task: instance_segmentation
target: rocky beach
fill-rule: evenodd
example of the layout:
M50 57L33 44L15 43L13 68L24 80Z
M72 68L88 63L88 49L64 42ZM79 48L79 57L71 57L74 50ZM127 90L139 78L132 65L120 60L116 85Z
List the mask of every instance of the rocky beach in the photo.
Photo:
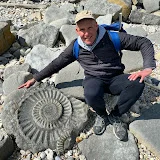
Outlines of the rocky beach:
M124 121L130 124L142 114L147 115L146 110L154 108L158 112L157 108L153 105L159 104L160 100L160 44L159 35L160 37L160 11L156 1L150 5L151 1L143 2L139 0L125 1L119 1L117 5L115 1L102 1L98 4L93 0L84 0L80 1L72 0L41 0L37 1L25 0L4 0L0 2L0 23L10 26L10 31L14 36L15 40L8 47L8 49L1 50L0 63L0 98L0 118L4 106L10 106L9 102L12 101L10 94L24 81L31 78L35 70L39 71L43 68L61 53L64 49L76 36L74 29L74 18L76 13L86 7L93 11L97 17L98 23L106 23L110 24L115 21L119 20L119 13L123 13L123 19L122 23L125 30L130 34L147 37L154 45L157 68L153 70L152 75L146 79L146 86L144 92L140 98L132 108L128 114L124 115ZM95 159L88 153L84 154L86 149L86 143L92 147L91 143L95 141L95 138L91 126L86 127L76 138L77 143L68 150L62 154L58 154L56 149L46 148L42 151L37 151L38 146L34 153L28 149L19 148L19 146L34 148L29 142L26 146L18 141L18 147L16 143L9 143L8 146L13 147L12 151L6 151L11 149L5 147L0 143L0 155L3 151L4 157L8 156L7 159L1 159L4 160L93 160ZM145 138L137 136L140 132L138 127L140 124L134 125L129 128L132 132L129 136L129 142L125 144L118 142L113 138L111 133L105 133L104 137L98 138L98 142L105 141L105 137L109 143L111 139L117 146L121 146L119 150L113 147L110 149L108 144L104 145L111 150L117 150L114 156L109 151L105 154L112 160L116 159L120 160L123 159L122 153L128 153L124 155L127 156L132 160L159 160L160 158L158 151L160 152L159 144L157 144L152 148L154 140L148 143ZM56 77L56 74L42 82L52 84L56 84L57 88L67 95L71 94L75 99L69 96L69 100L80 110L84 112L84 118L86 110L82 106L80 101L84 98L81 91L82 87L76 92L72 88L63 90L60 85L63 81L62 79L68 79L67 74L78 79L82 79L83 71L76 64L63 71ZM126 51L124 51L125 58L123 60L126 65L126 72L132 73L133 72L139 70L143 67L142 59L137 52L133 55L127 56ZM0 142L8 135L4 126L11 124L8 122L3 124L5 118L3 114L3 120L0 119ZM104 152L105 148L98 153L93 150L99 159L94 160L103 160L106 158L99 156ZM13 142L17 139L19 133L16 133L13 137L9 135ZM75 75L73 76L69 74L68 69L69 71L72 69ZM75 113L75 119L81 120L77 113ZM82 126L78 126L77 133L84 124L79 123ZM136 66L130 64L134 62ZM159 120L156 125L158 126L160 119ZM157 138L159 133L157 129ZM21 68L13 68L19 66ZM12 80L16 78L16 82ZM9 126L6 130L10 130ZM109 132L111 127L108 127ZM134 132L137 128L137 133ZM0 48L3 48L2 44ZM28 97L30 96L28 92Z

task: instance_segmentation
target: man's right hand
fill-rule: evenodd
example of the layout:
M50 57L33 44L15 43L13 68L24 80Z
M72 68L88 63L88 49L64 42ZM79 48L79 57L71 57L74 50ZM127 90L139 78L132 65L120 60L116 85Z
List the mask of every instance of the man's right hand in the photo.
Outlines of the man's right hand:
M31 80L29 80L25 83L18 87L18 89L22 88L26 87L24 88L28 88L33 85L36 81L33 77Z

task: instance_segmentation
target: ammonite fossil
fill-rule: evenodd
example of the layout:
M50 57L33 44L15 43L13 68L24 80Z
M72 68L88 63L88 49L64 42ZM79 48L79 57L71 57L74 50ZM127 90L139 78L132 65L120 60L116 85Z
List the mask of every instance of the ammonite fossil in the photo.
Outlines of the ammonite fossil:
M8 101L4 103L4 109L2 115L2 121L4 126L9 134L15 135L17 145L21 148L25 150L30 150L34 152L40 151L49 148L55 150L58 152L62 152L66 149L74 144L74 138L76 137L71 135L77 135L84 127L86 123L87 119L88 106L83 102L73 97L67 96L63 94L58 90L51 86L47 85L38 85L40 86L30 88L25 91L18 90L12 93L12 97ZM19 98L15 96L18 92Z

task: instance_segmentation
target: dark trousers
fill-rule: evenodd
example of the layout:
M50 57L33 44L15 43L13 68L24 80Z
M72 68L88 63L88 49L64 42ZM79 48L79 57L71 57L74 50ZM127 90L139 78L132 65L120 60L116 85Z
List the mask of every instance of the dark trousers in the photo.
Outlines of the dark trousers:
M87 104L95 110L97 114L102 115L106 115L105 102L103 96L104 98L104 93L109 93L113 95L119 95L119 99L116 106L115 105L115 110L111 112L116 116L120 116L128 111L134 103L138 100L142 93L145 85L143 81L143 83L139 83L139 77L137 80L133 81L128 80L128 78L129 74L121 74L119 75L114 77L107 81L101 80L95 77L86 77L83 82L84 90L84 94Z

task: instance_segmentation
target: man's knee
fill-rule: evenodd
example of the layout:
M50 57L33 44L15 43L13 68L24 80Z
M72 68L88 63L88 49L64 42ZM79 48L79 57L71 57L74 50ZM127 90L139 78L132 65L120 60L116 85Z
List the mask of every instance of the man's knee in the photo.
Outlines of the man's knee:
M134 81L132 81L134 86L138 88L143 90L145 86L144 80L143 82L140 82L140 78L138 78Z
M99 94L93 91L92 92L90 91L86 91L84 94L84 95L87 100L92 102L97 99L99 95L97 95Z
M139 96L142 94L145 86L145 83L143 82L140 83L139 80L140 82L140 78L139 78L134 81L132 81L133 94L134 93L135 93Z

